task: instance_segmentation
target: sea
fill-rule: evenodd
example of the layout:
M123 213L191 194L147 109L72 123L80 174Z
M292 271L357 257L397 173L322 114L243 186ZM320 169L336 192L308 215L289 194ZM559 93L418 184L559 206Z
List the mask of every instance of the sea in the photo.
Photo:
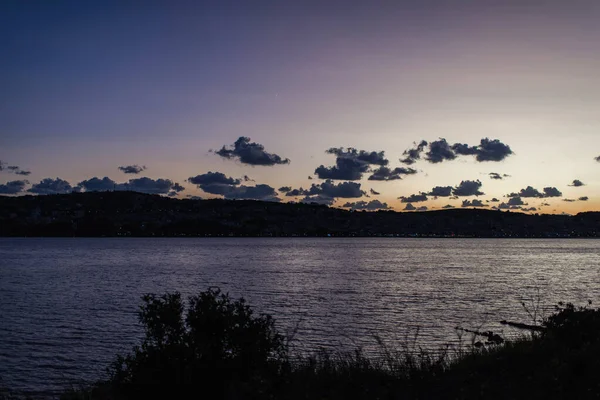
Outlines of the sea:
M185 298L215 286L235 298L244 297L255 312L273 315L280 332L292 338L292 350L298 354L311 354L323 348L335 351L352 351L358 348L374 358L381 354L382 345L389 349L441 351L445 346L468 346L475 339L462 329L494 332L509 337L524 334L499 323L506 320L531 324L550 314L559 302L571 302L577 305L600 302L600 241L590 239L290 238L0 238L0 387L35 396L50 396L105 377L107 367L117 354L125 354L142 339L143 330L137 319L142 294L179 291Z

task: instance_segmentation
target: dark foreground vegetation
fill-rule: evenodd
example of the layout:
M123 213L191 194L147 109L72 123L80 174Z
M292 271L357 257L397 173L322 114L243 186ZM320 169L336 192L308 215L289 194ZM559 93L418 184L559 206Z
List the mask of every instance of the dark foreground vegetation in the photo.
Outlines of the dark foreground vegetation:
M142 237L165 236L418 236L499 237L600 237L600 212L588 212L575 215L531 215L519 212L496 211L488 209L456 209L421 212L378 211L374 212L350 211L313 204L280 203L248 200L206 200L176 199L133 192L118 191L114 192L96 192L55 195L10 197L0 195L0 236L63 236L67 237L132 236Z
M118 357L110 367L107 380L90 387L65 393L63 399L207 398L216 399L536 399L549 398L576 399L599 398L600 391L600 309L591 308L591 304L578 308L570 304L557 306L555 313L536 325L516 324L528 330L527 335L516 341L505 341L490 332L478 332L487 341L465 351L433 353L388 350L382 343L380 357L366 357L360 351L350 354L335 354L323 352L310 357L295 356L289 349L287 338L278 333L270 316L256 315L243 300L234 300L217 290L209 290L189 299L187 307L177 293L160 296L146 295L139 316L145 328L145 339L130 354Z

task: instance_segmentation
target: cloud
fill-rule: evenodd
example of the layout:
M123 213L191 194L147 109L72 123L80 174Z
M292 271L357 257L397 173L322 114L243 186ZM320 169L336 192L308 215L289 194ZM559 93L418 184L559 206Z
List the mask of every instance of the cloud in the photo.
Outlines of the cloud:
M228 147L224 146L219 150L214 153L226 159L237 159L244 164L266 166L271 166L279 164L290 164L290 159L280 157L279 155L266 152L263 145L254 142L250 142L251 139L247 137L239 137L232 146Z
M406 205L404 209L406 211L412 211L416 210L416 207L410 203L406 204Z
M119 170L126 174L138 174L147 169L146 166L140 166L136 164L135 165L121 166L118 167L118 171Z
M562 192L561 192L555 187L546 187L544 188L543 189L544 193L544 197L560 197L562 196Z
M315 169L315 174L321 179L346 180L361 180L363 174L369 171L371 165L381 165L380 170L383 172L389 169L383 167L389 163L383 151L377 152L370 152L353 148L330 148L325 153L336 155L336 165L329 167L322 165ZM387 179L378 179L382 181Z
M26 180L17 180L13 181L10 181L5 184L0 184L0 194L16 194L20 193L24 190L25 186L29 184L30 183Z
M338 157L348 158L356 160L366 164L370 164L384 166L388 164L389 162L385 157L384 151L377 152L373 151L369 152L369 151L360 150L350 147L345 150L341 148L331 148L326 151L326 153L335 155Z
M0 160L0 171L8 171L6 172L17 174L15 175L27 176L31 174L31 172L26 170L22 170L19 166L13 165L8 165ZM15 182L21 182L19 181L12 181Z
M123 190L125 190L125 185L117 183L111 179L107 177L101 179L97 177L93 177L93 178L79 182L77 185L78 188L83 189L87 192L98 191Z
M446 139L440 138L440 140L429 143L429 151L425 153L425 158L432 163L439 163L446 160L454 160L456 157L456 155L451 148Z
M443 205L442 209L451 209L456 208L452 205L448 204L444 206Z
M410 175L418 173L415 169L410 168L398 167L392 170L389 168L383 166L373 171L373 175L369 176L368 180L385 181L398 180L402 179L402 175Z
M155 179L157 180L145 177L141 177L143 178L130 179L127 183L123 184L126 189L127 190L151 194L167 194L171 191L180 192L184 190L185 188L177 183L174 182L169 179Z
M421 206L419 207L418 207L416 211L427 211L428 209L428 207L426 206Z
M6 163L1 160L0 161L0 172L3 171L4 171L6 164Z
M476 160L480 162L491 161L497 162L503 160L510 155L514 153L509 146L501 142L497 139L491 140L488 138L482 138L477 150L476 156Z
M250 182L248 181L255 182L255 180L250 178L248 175L244 175L243 178L244 182Z
M598 156L594 158L595 161L600 162L600 156Z
M321 179L346 180L358 180L362 179L362 175L369 170L369 165L354 159L340 157L336 157L336 165L331 167L320 166L315 169L315 174Z
M403 196L399 197L402 203L403 203L423 202L428 200L427 195L426 193L422 193L418 194L413 194L407 197Z
M73 187L66 181L59 178L53 179L49 178L45 178L38 183L33 185L27 192L44 195L47 194L60 194L69 193L73 191Z
M499 199L495 198L493 198L489 201L492 202L499 202Z
M170 197L174 197L177 196L178 192L174 191L170 191L167 195Z
M260 184L253 186L239 185L241 186L230 185L218 183L211 183L207 184L200 184L199 186L203 191L207 193L221 195L226 199L245 199L269 201L280 201L274 188L265 184Z
M373 195L380 195L380 193L371 188L370 190L370 194Z
M307 196L301 200L300 201L300 202L309 204L313 203L330 206L334 203L335 199L332 198L327 196L318 195L314 195L312 196Z
M555 197L559 197L563 194L555 188L551 187L547 187L543 189L544 191L543 193L539 191L531 186L528 186L524 189L520 189L519 193L511 193L506 196L509 197L513 197L534 198Z
M283 193L287 193L291 191L293 189L289 186L283 186L279 188L278 191Z
M578 187L585 186L585 184L581 181L577 179L573 180L572 184L568 185L574 187Z
M202 200L202 197L195 195L187 195L187 198L191 200Z
M509 206L518 206L527 205L527 203L524 203L522 199L523 198L516 196L518 197L515 197L509 198L508 203Z
M483 184L479 180L475 181L465 180L460 183L457 187L453 188L453 195L462 197L471 196L475 196L484 195L484 193L479 190Z
M310 180L314 179L313 178L313 177L309 175L308 178Z
M330 180L328 180L320 184L312 184L310 189L307 190L307 195L321 195L333 198L356 198L361 197L367 193L361 190L361 184L352 182L342 182L337 185Z
M420 159L420 155L428 144L428 141L423 140L418 144L414 142L414 148L403 151L404 158L399 161L405 164L410 165L414 163Z
M496 180L501 180L505 178L510 177L510 175L506 174L501 174L494 172L490 172L489 175L490 178Z
M209 171L207 173L188 178L187 181L195 185L212 184L237 185L241 183L241 179L235 179L231 177L228 177L224 174L220 172L215 172Z
M465 200L463 201L461 207L465 208L466 207L489 207L480 200L475 199L471 201L467 200Z
M503 202L502 203L498 205L497 209L503 210L504 209L510 209L510 205L506 204L508 203Z
M378 200L372 200L368 202L364 201L348 202L343 205L343 207L348 208L352 210L367 210L371 211L373 210L388 209L390 208L387 203L383 203Z
M588 201L589 199L589 197L587 196L581 196L583 197L579 197L578 200L581 201Z
M563 200L563 201L568 202L574 202L577 200L573 199L566 198L564 199Z
M433 188L432 188L431 192L427 194L433 196L438 197L447 197L451 196L453 190L452 186L437 186Z

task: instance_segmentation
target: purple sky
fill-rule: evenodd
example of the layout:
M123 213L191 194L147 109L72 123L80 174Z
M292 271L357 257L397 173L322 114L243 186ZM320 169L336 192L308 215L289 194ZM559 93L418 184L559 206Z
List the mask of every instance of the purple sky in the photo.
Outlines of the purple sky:
M239 186L268 185L275 189L285 186L328 193L314 169L336 165L336 155L325 153L329 148L350 147L371 152L384 152L390 168L414 168L417 172L389 182L369 180L370 171L350 183L361 185L360 191L381 193L368 198L336 197L333 204L378 200L399 211L407 206L398 197L431 192L433 187L459 187L462 181L480 181L483 195L433 199L413 204L434 209L448 204L459 207L479 199L488 208L509 202L509 195L531 186L540 194L521 200L541 212L571 212L600 209L600 163L593 159L600 155L600 3L596 1L465 1L209 1L4 1L0 4L0 161L0 192L11 192L10 182L27 179L22 195L46 178L67 180L72 187L94 177L107 177L118 183L142 177L169 179L185 187L176 196L229 197L253 193ZM403 152L422 140L434 142L440 139L480 147L471 154L436 162L427 161L428 146L413 165L402 164ZM234 157L227 159L209 151L231 145L240 137L249 137L269 152L290 159L290 164L252 165ZM207 193L187 180L213 171L242 181ZM499 161L479 160L483 138L497 139L512 150ZM122 173L117 166L147 165L138 175ZM557 188L562 195L548 198L543 188ZM277 193L278 199L299 201L305 198ZM380 165L366 164L363 169L372 171ZM504 179L491 179L489 173L496 172ZM31 171L31 175L15 175L19 171Z

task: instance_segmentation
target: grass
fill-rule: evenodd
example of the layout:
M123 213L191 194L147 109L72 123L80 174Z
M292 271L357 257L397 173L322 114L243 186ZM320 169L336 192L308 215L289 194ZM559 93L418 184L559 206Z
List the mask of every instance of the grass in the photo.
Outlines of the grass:
M380 357L368 357L359 350L349 353L318 352L309 357L293 355L285 337L278 333L270 316L258 315L241 299L236 301L214 288L189 299L186 306L178 293L144 296L139 316L146 333L141 343L129 354L117 357L108 370L108 379L86 388L68 390L61 399L209 398L214 399L543 399L583 399L600 398L600 309L591 308L591 303L582 308L560 303L551 315L534 326L522 324L529 333L516 340L501 341L491 332L475 332L477 336L488 339L466 350L446 348L434 353L408 348L390 349L380 340Z

